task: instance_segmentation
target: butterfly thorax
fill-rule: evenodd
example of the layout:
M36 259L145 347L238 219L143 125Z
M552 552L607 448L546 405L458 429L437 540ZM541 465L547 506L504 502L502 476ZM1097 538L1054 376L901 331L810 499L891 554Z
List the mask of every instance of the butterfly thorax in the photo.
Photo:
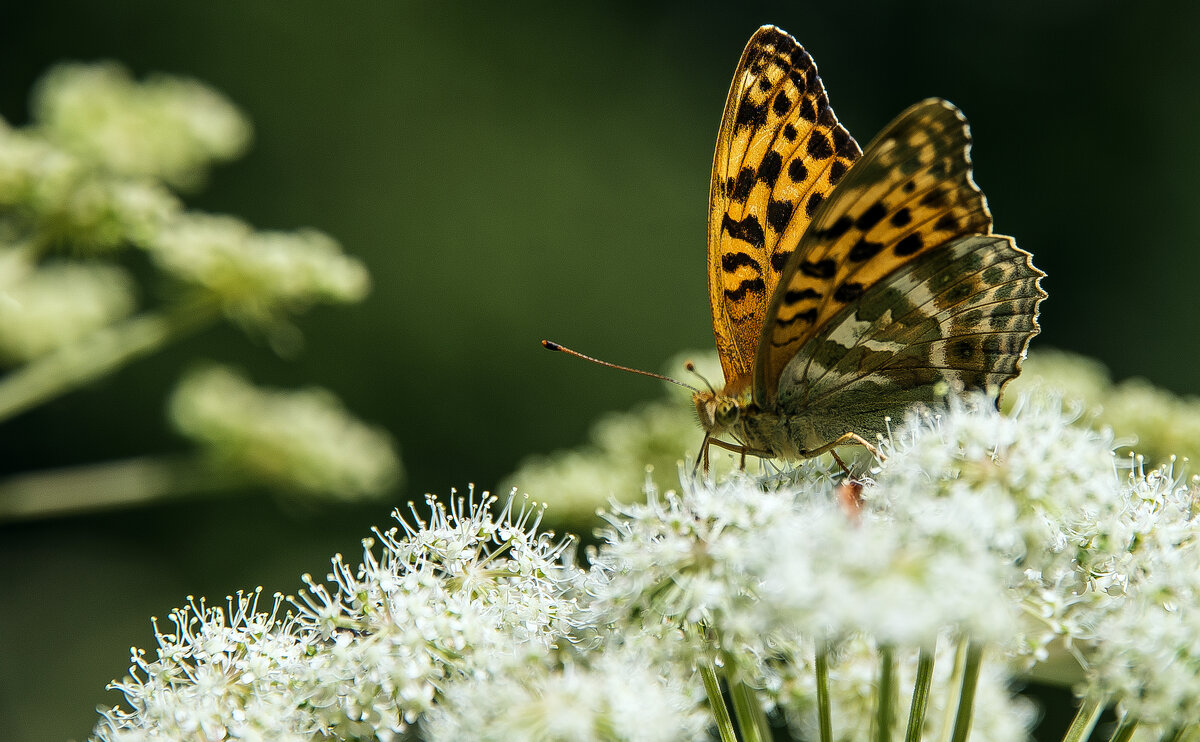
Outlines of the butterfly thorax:
M809 432L803 415L782 415L777 411L761 409L753 400L749 392L734 394L724 392L704 391L693 394L693 399L699 421L706 434L713 439L731 438L751 455L797 459L806 457L804 450L797 446L797 441L808 443L816 440Z

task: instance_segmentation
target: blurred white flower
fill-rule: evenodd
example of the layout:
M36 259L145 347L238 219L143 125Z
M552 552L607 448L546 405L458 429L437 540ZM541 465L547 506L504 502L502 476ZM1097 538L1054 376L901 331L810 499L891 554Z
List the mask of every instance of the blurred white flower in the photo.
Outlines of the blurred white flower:
M158 178L177 188L192 189L202 184L211 163L238 158L247 148L251 134L250 122L228 100L211 88L193 80L166 75L154 75L139 83L133 80L126 69L114 62L57 65L40 80L31 107L39 128L52 142L119 175Z
M218 464L286 491L350 499L379 496L387 492L401 477L400 463L389 435L354 418L330 392L314 388L297 391L281 391L255 387L239 374L225 367L210 367L191 372L181 380L169 403L171 418L181 432L198 442Z
M161 269L187 283L209 292L231 318L255 325L269 325L278 320L281 314L302 310L317 302L345 303L357 301L364 297L369 287L369 277L361 261L344 254L334 239L314 230L302 230L292 233L255 231L234 217L197 214L187 214L168 222L150 247L151 254Z
M147 245L161 226L182 209L177 199L158 183L150 179L119 176L99 171L94 164L64 150L27 129L13 131L0 119L0 235L8 242L32 247L39 252L51 249L76 255L104 254L131 244Z
M10 364L27 361L72 342L129 314L134 308L133 282L123 270L114 265L89 262L51 262L35 267L25 262L16 250L2 250L0 256L0 359Z

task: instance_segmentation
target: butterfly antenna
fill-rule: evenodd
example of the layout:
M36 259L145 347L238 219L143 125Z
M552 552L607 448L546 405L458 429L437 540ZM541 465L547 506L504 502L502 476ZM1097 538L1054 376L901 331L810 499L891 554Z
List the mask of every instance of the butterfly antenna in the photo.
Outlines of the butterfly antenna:
M647 376L672 383L698 393L698 389L680 381L663 375L608 362L589 356L551 341L541 340L542 346L551 351L562 352L600 365L636 374Z
M685 364L685 369L698 377L707 387L712 394L717 394L716 390L713 386L698 370L693 362L689 360Z

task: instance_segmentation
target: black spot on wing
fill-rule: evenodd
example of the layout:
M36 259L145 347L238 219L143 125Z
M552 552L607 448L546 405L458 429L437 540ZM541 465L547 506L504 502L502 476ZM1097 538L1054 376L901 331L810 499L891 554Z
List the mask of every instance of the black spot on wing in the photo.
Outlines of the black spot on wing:
M887 215L887 210L882 202L877 201L865 210L855 221L855 227L862 232L867 232L881 221Z
M808 169L801 160L797 158L792 160L788 166L788 173L789 177L793 182L800 183L807 179L808 175Z
M759 249L765 245L765 235L761 225L754 216L750 215L739 221L733 220L729 215L724 214L721 228L733 238L744 241Z
M802 321L809 323L815 322L818 313L816 307L802 312L800 312L788 319L776 318L776 324L781 327L785 327ZM791 340L776 344L783 345Z
M830 158L833 154L833 149L831 144L827 135L821 131L813 130L810 134L807 142L806 149L809 156L818 160L824 160Z
M853 220L848 216L842 216L826 229L821 232L822 237L836 240L846 233L853 225Z
M818 123L832 129L837 123L836 116L828 102L827 96L823 93L819 96L818 105Z
M923 206L931 206L937 208L945 207L947 195L945 191L941 189L934 189L921 198L920 203Z
M723 270L729 273L733 273L742 267L749 267L761 274L761 267L757 261L750 255L744 252L731 252L723 255L721 261Z
M723 292L728 300L736 302L740 301L746 297L749 293L764 293L766 287L762 278L751 279L743 280L736 289L732 290L727 289Z
M871 258L878 254L883 249L884 245L878 242L869 241L864 238L860 238L858 242L848 251L847 258L853 262L861 262Z
M924 246L923 239L919 234L913 233L903 238L897 242L894 248L895 254L899 256L906 256L911 255L921 250Z
M812 299L820 299L824 295L812 288L806 288L804 289L787 291L784 296L783 300L786 305L793 305L801 301Z
M837 266L834 260L826 258L821 260L813 261L805 260L800 263L799 269L802 274L813 278L826 279L832 278L836 273Z
M814 101L810 96L802 99L798 107L798 112L803 119L811 123L815 123L817 119L817 110Z
M755 179L755 171L751 168L747 166L742 168L739 172L732 190L732 199L736 202L744 202L748 197L754 185Z
M772 199L768 202L767 211L767 220L768 224L775 232L779 233L783 232L791 218L794 210L794 203L787 201L777 201Z
M850 159L856 158L859 153L857 144L845 129L839 127L833 131L833 135L834 149L838 156L843 158Z
M792 250L780 250L771 255L770 260L770 264L772 268L776 273L781 272L792 254Z
M766 103L755 105L748 96L742 100L735 118L735 127L740 128L747 127L760 128L766 124L767 118L767 107ZM770 85L767 81L767 88L769 91ZM765 81L765 77L760 85Z
M784 128L782 133L785 140L790 143L794 141L798 133L794 125L789 123Z
M763 159L759 166L757 174L757 180L767 184L769 188L773 188L776 181L782 169L782 156L777 152L772 149Z
M903 227L908 225L911 221L911 214L908 208L904 207L895 212L890 219L890 223L895 227Z
M949 349L951 355L955 360L964 361L971 359L975 352L973 343L969 340L961 340L952 344Z
M834 161L830 166L828 172L828 178L831 185L836 185L841 179L847 170L847 166L842 161Z
M942 231L955 231L958 227L958 221L952 214L946 213L935 223L935 229Z
M781 90L775 97L772 104L772 111L778 116L784 116L790 109L791 103L785 91Z
M843 303L847 303L858 299L864 292L864 287L861 283L851 282L845 282L836 288L833 298L837 301Z
M810 195L805 205L805 214L811 219L816 212L824 199L824 195L818 192Z

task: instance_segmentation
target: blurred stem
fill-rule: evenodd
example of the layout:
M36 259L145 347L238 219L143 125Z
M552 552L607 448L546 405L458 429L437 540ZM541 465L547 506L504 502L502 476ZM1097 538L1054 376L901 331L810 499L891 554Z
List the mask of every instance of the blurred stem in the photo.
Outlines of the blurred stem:
M1129 742L1137 728L1138 724L1136 720L1131 718L1127 713L1123 718L1111 737L1109 742Z
M153 502L233 488L246 484L247 479L239 473L232 473L199 456L146 457L23 474L0 481L0 522L49 517L148 504Z
M828 666L829 644L822 644L817 651L815 656L816 688L820 737L820 742L832 742L833 738L832 729Z
M931 684L934 660L932 648L922 647L919 653L917 669L905 738L905 742L919 742L922 734Z
M962 680L952 738L952 742L966 742L969 734L973 717L974 700L981 667L983 648L980 644L963 639L968 642L965 654L965 661L963 667Z
M709 702L714 715L722 742L736 742L737 738L733 722L723 698L714 665L710 662L700 666L700 672Z
M168 311L142 314L101 329L76 342L55 350L10 372L0 380L0 422L18 414L108 374L134 359L154 351L215 320L218 316L218 305L211 299L203 299L177 306Z
M746 742L770 742L772 738L767 720L754 690L740 680L730 682L730 693L742 740Z
M894 722L894 710L893 697L895 693L895 662L893 648L887 645L880 647L879 651L880 661L880 673L877 691L877 704L875 722L875 736L876 742L888 742L891 738L891 732Z
M948 742L954 728L952 719L956 709L956 705L953 694L956 688L960 690L965 670L968 641L963 637L957 643L951 676L947 683L947 695L941 727L942 732L939 738L942 742Z
M1104 699L1095 697L1087 697L1081 703L1076 715L1064 737L1062 742L1081 742L1088 739L1105 705Z

